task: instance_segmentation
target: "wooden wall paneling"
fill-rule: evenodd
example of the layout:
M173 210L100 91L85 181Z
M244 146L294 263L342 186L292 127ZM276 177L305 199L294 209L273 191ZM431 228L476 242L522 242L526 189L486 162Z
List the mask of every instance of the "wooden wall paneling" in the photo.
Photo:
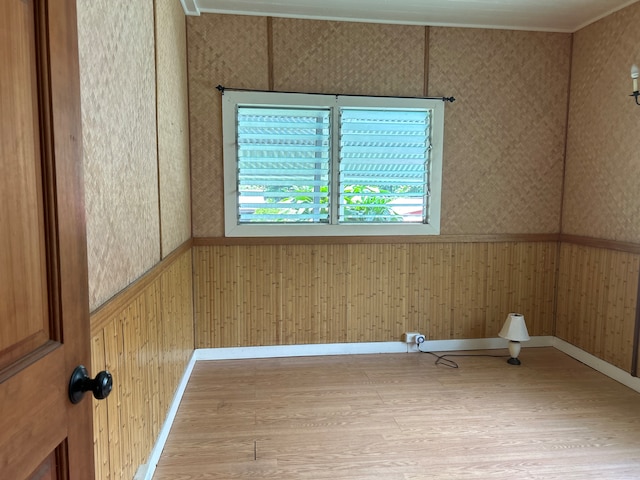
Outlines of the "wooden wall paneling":
M614 365L627 371L631 369L637 297L638 266L640 255L624 252L567 244L562 244L560 251L560 269L558 279L558 308L556 320L556 336Z
M135 309L140 300L138 296L135 302L127 306L121 315L120 322L118 326L121 331L122 339L122 349L118 352L120 360L119 364L119 373L121 378L120 385L119 426L121 438L121 450L122 472L130 471L133 463L133 457L137 450L135 447L135 431L136 415L132 411L135 407L134 401L135 397L134 391L135 387L135 381L132 381L132 373L135 369L131 358L132 346L135 340L131 337L136 334L132 329L131 322L131 318L135 313ZM138 370L136 375L141 375Z
M562 339L568 341L571 335L570 328L571 324L568 320L568 314L570 310L568 304L574 289L570 289L572 272L571 251L571 245L562 243L559 249L558 268L556 320L554 335Z
M330 245L300 246L289 245L280 247L282 251L282 304L283 344L326 343L345 342L347 337L347 325L346 304L348 296L346 289L346 265L348 265L348 249L341 245L336 246Z
M318 298L320 322L318 328L318 340L322 343L346 342L348 328L347 303L349 298L348 281L348 272L347 267L349 250L342 245L328 245L319 249L320 255L316 263L319 270L319 280L315 288Z
M347 342L389 341L400 340L405 328L407 313L406 293L408 289L408 250L406 245L388 244L390 245L349 245L349 250L348 305L347 315L348 323Z
M479 244L454 244L452 248L452 281L453 285L451 302L452 308L452 318L449 338L480 338L484 337L487 310L486 305L487 274L486 276L488 247L486 243Z
M104 402L107 408L108 428L109 462L112 474L111 478L116 478L121 477L122 458L123 440L122 436L124 432L120 428L120 409L123 390L123 380L121 373L119 357L119 353L122 349L122 341L119 321L117 317L104 328L104 334L105 346L104 355L105 359L104 368L111 372L113 376L113 389L110 395Z
M190 249L172 259L170 266L162 265L158 268L162 273L139 290L135 296L123 295L113 302L123 301L117 306L108 305L109 310L114 312L110 319L99 319L100 328L92 333L93 337L92 353L94 370L107 369L113 374L114 388L110 397L96 405L94 419L96 426L96 478L133 478L138 466L145 462L160 431L177 386L193 351L192 263Z
M607 287L605 301L608 309L613 309L612 313L608 314L606 324L602 334L602 349L604 353L603 358L607 361L617 366L624 365L624 370L631 371L632 355L634 347L634 337L637 300L638 276L640 256L624 253L607 251L613 258L612 273L606 281Z
M174 376L174 360L178 346L178 341L176 337L176 332L179 328L179 317L177 319L174 311L173 302L171 298L172 292L168 284L168 277L170 277L175 266L175 263L170 269L166 270L156 282L157 292L147 292L147 295L158 295L157 303L159 308L157 319L159 337L158 342L160 353L156 363L159 370L161 385L170 385ZM170 406L172 398L173 391L169 390L163 388L157 401L162 412L166 412Z
M159 343L162 347L160 371L165 374L163 385L176 385L183 373L185 366L188 362L193 350L193 304L191 300L192 290L192 268L190 252L187 252L162 274L158 282L159 301L153 303L159 307L157 324L162 325L163 336ZM164 400L162 404L163 418L173 399L173 390L165 391Z
M542 272L539 272L540 277L540 281L536 286L536 297L540 297L546 299L539 312L542 327L537 323L534 317L534 332L539 331L535 328L542 328L540 335L555 335L556 313L556 298L558 263L558 244L554 242L548 243L543 255L543 260L537 263L537 268L542 268Z
M554 283L556 263L556 245L551 243L497 243L488 245L487 319L484 337L495 337L501 328L508 312L518 312L524 315L530 335L549 335L553 334L554 312Z
M214 249L214 247L196 247L194 246L192 250L193 260L194 318L194 326L195 348L211 348L213 344L211 330L213 323L214 314L213 310L216 300L211 269L208 261L210 254Z
M264 343L270 334L275 337L281 304L279 292L280 274L278 247L249 246L225 248L224 262L216 262L220 265L223 282L219 285L220 291L219 299L223 313L220 336L215 345L236 346L272 344Z
M106 402L96 400L92 398L93 406L94 440L95 475L96 479L108 479L112 478L110 474L110 458L109 451L110 447L109 438L108 411ZM95 376L97 372L105 368L105 347L104 330L100 330L92 336L92 344L91 348L92 360L92 367L94 371L89 373Z
M452 311L450 300L453 294L451 259L452 253L452 247L448 244L416 244L408 246L408 299L409 297L406 331L412 331L419 332L427 336L427 339L446 339L450 338L451 315Z
M404 331L420 331L432 339L496 337L507 313L516 309L526 314L531 335L549 335L553 332L557 251L555 242L517 242L485 243L370 244L270 245L213 245L194 248L197 329L198 347L225 347L243 345L266 345L399 340Z
M155 282L145 289L145 308L144 317L146 329L146 339L145 346L141 354L141 360L144 370L144 387L147 394L145 412L148 436L155 439L163 424L166 413L170 405L163 401L163 393L167 385L162 377L163 369L160 360L165 353L162 344L162 330L158 317L153 316L154 313L161 314L156 311L158 288L153 288L156 284ZM182 256L189 258L190 253Z
M242 269L244 286L236 297L243 302L244 313L241 334L237 341L239 345L272 345L282 341L283 333L280 326L282 319L282 310L284 302L282 295L282 251L280 247L274 246L250 247L243 257ZM246 292L251 292L250 303L243 298ZM229 305L228 309L233 310L233 305Z
M195 254L197 269L195 276L197 332L196 348L208 348L253 345L272 345L281 343L280 321L282 305L280 295L280 248L276 246L224 246L220 247L198 247Z

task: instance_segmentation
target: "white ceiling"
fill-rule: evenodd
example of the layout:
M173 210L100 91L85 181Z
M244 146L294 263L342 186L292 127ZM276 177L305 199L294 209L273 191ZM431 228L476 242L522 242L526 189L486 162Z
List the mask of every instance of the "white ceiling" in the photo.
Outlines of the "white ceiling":
M302 18L441 26L453 26L563 32L573 32L593 22L639 0L181 0L186 13L193 16L202 13L221 13Z

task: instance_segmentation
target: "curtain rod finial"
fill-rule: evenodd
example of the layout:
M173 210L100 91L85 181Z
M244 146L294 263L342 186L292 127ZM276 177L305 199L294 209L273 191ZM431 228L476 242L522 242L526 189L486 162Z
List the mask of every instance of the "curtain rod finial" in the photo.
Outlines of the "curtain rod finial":
M221 86L223 85L218 85L217 84L216 89L222 93L224 93L225 87Z

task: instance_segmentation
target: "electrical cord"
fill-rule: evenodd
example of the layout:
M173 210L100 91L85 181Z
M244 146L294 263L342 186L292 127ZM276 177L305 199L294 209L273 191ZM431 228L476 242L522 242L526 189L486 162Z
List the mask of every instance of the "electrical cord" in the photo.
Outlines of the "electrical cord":
M511 355L502 355L480 354L447 354L439 355L433 352L425 351L420 349L420 346L417 347L419 352L428 354L436 357L435 364L436 366L441 365L450 368L454 368L456 369L460 367L456 362L445 357L480 357L503 358L507 358Z

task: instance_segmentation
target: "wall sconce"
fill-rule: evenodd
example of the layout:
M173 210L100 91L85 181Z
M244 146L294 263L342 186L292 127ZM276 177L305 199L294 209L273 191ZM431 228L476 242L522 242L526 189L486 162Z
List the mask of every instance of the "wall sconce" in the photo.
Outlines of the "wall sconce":
M506 362L512 365L520 365L521 363L518 358L521 348L520 342L530 340L523 314L513 313L509 313L502 329L498 335L501 337L509 340L509 351L511 358Z
M637 65L633 64L631 68L631 76L633 84L633 93L629 96L633 96L637 105L640 105L640 103L638 100L639 95L640 97L640 93L638 90L638 79L640 75L640 71Z

